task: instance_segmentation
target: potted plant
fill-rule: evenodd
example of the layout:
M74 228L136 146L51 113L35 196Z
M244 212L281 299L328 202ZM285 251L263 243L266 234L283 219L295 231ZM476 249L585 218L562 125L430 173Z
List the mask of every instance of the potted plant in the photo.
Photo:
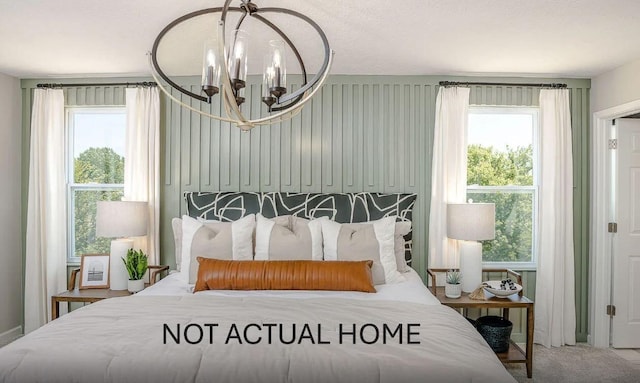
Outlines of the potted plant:
M446 298L460 298L462 290L461 286L462 274L458 271L449 270L446 274L445 293Z
M128 290L133 293L139 292L144 289L144 280L142 279L148 268L148 261L147 257L142 250L129 249L126 258L122 258L129 275L128 286Z

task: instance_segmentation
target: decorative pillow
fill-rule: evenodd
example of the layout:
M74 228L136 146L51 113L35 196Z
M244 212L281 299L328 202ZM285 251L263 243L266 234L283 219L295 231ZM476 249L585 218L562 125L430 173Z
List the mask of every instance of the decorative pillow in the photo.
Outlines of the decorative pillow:
M396 216L392 216L368 223L350 224L341 224L334 221L326 220L321 221L324 247L324 259L346 261L369 260L373 261L372 269L373 281L376 285L401 281L405 279L398 271L394 249L395 225Z
M182 217L182 247L181 272L189 284L195 283L197 275L198 264L195 257L235 260L253 260L253 248L252 237L255 224L255 216L252 214L233 222L203 221L187 216Z
M260 214L256 214L256 227L255 260L323 260L322 243L322 233L320 219L309 220L291 215L285 216L281 216L270 219L264 217Z
M396 222L395 226L394 243L394 250L396 261L397 268L399 272L404 273L409 271L410 269L406 262L405 253L406 253L405 242L404 236L411 232L411 221L402 221L400 222Z
M196 257L199 264L197 279L194 292L205 290L320 290L376 292L372 282L371 266L373 261L348 261L318 262L309 260L283 261L240 261L211 259Z

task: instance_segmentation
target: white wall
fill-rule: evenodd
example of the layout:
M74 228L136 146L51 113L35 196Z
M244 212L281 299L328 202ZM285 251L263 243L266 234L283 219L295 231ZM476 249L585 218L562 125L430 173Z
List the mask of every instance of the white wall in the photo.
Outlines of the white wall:
M609 108L640 99L640 60L623 65L613 70L602 74L592 79L591 84L591 112L597 112Z
M0 346L12 340L22 332L23 304L22 280L23 270L22 250L21 197L21 90L19 80L0 73L0 152L2 156L0 160L0 181L2 185L0 189Z

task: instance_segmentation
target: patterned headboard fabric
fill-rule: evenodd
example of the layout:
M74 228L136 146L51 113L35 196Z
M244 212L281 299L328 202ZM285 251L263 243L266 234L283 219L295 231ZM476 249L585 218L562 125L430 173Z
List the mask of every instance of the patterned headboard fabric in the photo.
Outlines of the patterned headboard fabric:
M393 193L389 194L365 192L355 193L294 193L272 192L184 192L188 216L223 221L234 221L247 215L259 213L268 218L284 215L293 215L309 219L326 216L340 223L355 223L375 220L388 216L397 216L399 221L412 221L412 211L416 198L416 194L400 193ZM406 246L405 258L409 264L411 261L411 244L412 232L405 236Z

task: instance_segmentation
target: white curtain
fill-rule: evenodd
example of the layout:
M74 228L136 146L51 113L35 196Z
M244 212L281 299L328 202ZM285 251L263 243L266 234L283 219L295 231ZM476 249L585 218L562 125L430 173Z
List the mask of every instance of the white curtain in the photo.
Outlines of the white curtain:
M440 87L437 95L432 170L432 187L429 224L429 241L430 267L458 267L458 251L457 240L447 239L447 203L460 203L465 201L467 177L467 148L466 144L470 88L462 87Z
M51 304L51 296L66 290L67 229L65 179L65 158L64 97L62 89L35 89L34 94L31 123L30 155L26 239L25 280L25 335L45 324L50 316Z
M540 162L541 166L540 173L539 215L538 262L536 277L535 328L534 341L547 347L575 344L575 325L574 257L573 236L573 187L572 142L569 93L568 89L542 89L540 95Z
M126 90L127 129L126 136L124 200L148 202L148 232L147 236L135 240L134 248L143 248L149 257L149 264L159 264L159 231L160 179L160 106L158 89L154 87L145 87L143 88L131 88Z

